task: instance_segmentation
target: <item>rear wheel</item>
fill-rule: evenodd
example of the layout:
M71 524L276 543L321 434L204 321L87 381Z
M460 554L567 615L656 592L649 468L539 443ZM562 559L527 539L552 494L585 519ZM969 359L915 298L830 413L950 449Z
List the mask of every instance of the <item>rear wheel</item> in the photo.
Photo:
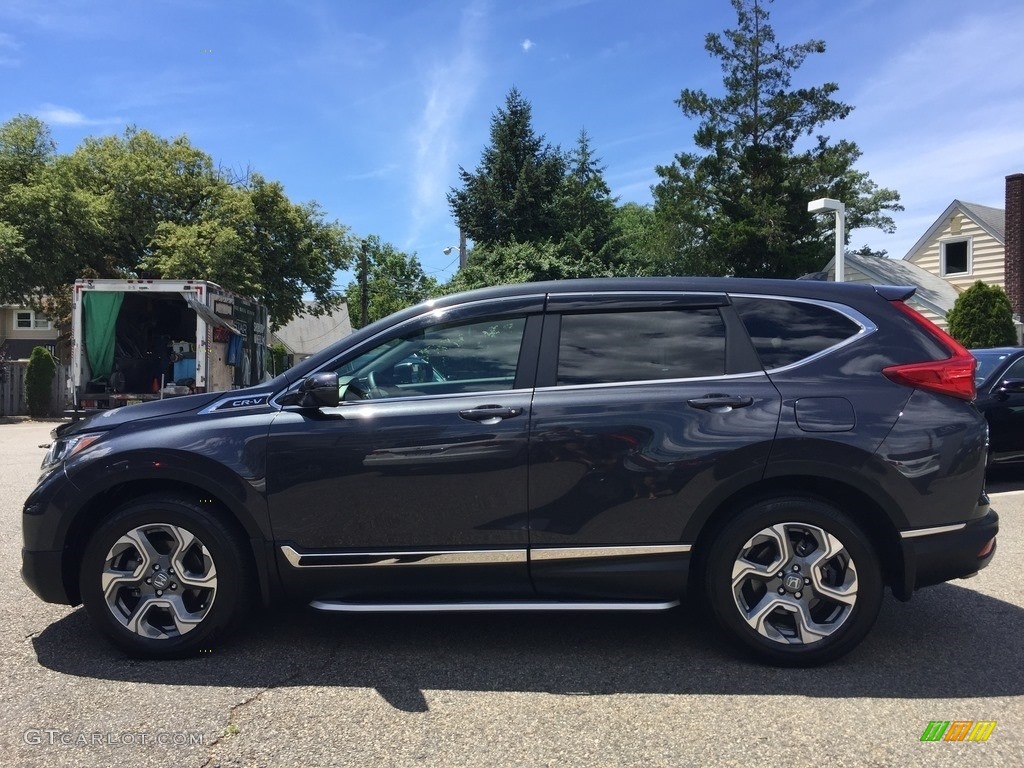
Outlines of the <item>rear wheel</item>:
M713 611L721 625L760 660L783 666L810 666L834 660L853 649L873 626L881 605L883 586L879 559L867 537L852 521L832 506L812 498L792 497L763 501L746 509L720 532L710 548L704 585Z
M126 504L100 525L86 545L80 573L80 586L84 605L98 629L123 651L133 656L149 658L175 658L207 650L242 618L254 591L254 578L240 538L213 515L211 510L185 497L161 496L146 497Z

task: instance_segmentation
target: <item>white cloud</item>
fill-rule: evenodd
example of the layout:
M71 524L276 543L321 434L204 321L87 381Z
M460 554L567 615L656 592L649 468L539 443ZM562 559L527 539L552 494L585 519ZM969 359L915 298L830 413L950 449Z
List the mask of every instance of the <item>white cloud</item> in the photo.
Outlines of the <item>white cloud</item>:
M121 117L99 118L90 118L75 110L47 103L42 105L39 109L35 110L35 115L44 122L55 125L77 126L118 124L124 122Z
M384 178L390 175L400 167L393 162L382 167L359 173L347 174L342 178L346 181L360 181Z
M412 134L415 147L413 187L412 230L408 239L412 243L417 242L426 227L447 215L448 208L446 198L448 180L452 178L453 166L451 156L458 128L485 75L485 67L480 51L486 21L482 4L474 3L463 14L455 54L441 53L442 58L430 72L424 96L425 103L422 114Z
M1006 65L1019 59L1019 30L1024 24L1024 8L1006 8L986 16L967 12L938 20L934 28L900 49L898 55L882 61L874 74L851 100L858 107L836 132L854 139L865 153L858 164L876 183L899 191L905 211L894 215L898 231L890 236L871 229L852 233L851 245L857 247L865 242L901 259L953 199L1003 207L1005 175L1024 170L1019 147L1024 146L1024 68Z
M873 180L881 186L893 188L900 192L905 211L895 215L898 231L890 236L871 229L853 233L851 244L856 247L865 242L888 251L891 256L902 258L953 199L1002 208L1005 194L1005 176L1023 170L1019 149L1024 143L1024 123L1018 121L1005 124L991 124L957 135L939 135L928 141L924 136L911 148L890 145L877 151L866 151L859 165L870 172Z
M528 38L522 41L521 46L524 52L528 53L531 49L535 47L535 43Z

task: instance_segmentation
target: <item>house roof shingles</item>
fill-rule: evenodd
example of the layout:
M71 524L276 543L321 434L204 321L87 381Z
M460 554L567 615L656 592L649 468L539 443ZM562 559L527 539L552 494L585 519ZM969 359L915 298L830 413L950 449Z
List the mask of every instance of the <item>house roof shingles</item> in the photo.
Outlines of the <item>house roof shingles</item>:
M911 301L927 308L939 315L945 316L953 306L959 293L949 282L908 261L875 256L865 256L847 253L845 257L846 266L855 268L876 284L893 285L912 285L918 288ZM826 267L826 271L835 267L833 258Z

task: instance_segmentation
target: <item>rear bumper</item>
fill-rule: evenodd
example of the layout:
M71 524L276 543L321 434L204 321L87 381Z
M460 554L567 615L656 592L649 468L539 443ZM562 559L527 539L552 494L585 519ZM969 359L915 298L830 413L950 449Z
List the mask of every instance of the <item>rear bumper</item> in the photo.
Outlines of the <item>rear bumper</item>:
M905 576L903 585L894 585L894 594L905 601L915 589L973 575L990 563L995 553L995 539L998 532L998 514L990 509L985 515L966 523L934 529L920 529L901 532L901 542L905 567L904 572Z

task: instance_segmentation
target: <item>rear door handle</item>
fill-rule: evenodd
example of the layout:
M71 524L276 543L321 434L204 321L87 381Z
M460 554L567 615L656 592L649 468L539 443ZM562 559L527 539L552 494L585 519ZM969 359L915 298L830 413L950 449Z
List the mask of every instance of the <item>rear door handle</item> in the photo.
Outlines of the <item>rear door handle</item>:
M690 407L705 410L713 410L739 408L750 406L753 402L753 398L748 396L740 396L720 394L710 394L700 398L689 399L687 402Z
M489 425L497 424L504 419L511 418L519 415L524 412L522 408L510 408L497 405L486 405L475 408L463 410L459 412L460 417L467 420L474 421Z

